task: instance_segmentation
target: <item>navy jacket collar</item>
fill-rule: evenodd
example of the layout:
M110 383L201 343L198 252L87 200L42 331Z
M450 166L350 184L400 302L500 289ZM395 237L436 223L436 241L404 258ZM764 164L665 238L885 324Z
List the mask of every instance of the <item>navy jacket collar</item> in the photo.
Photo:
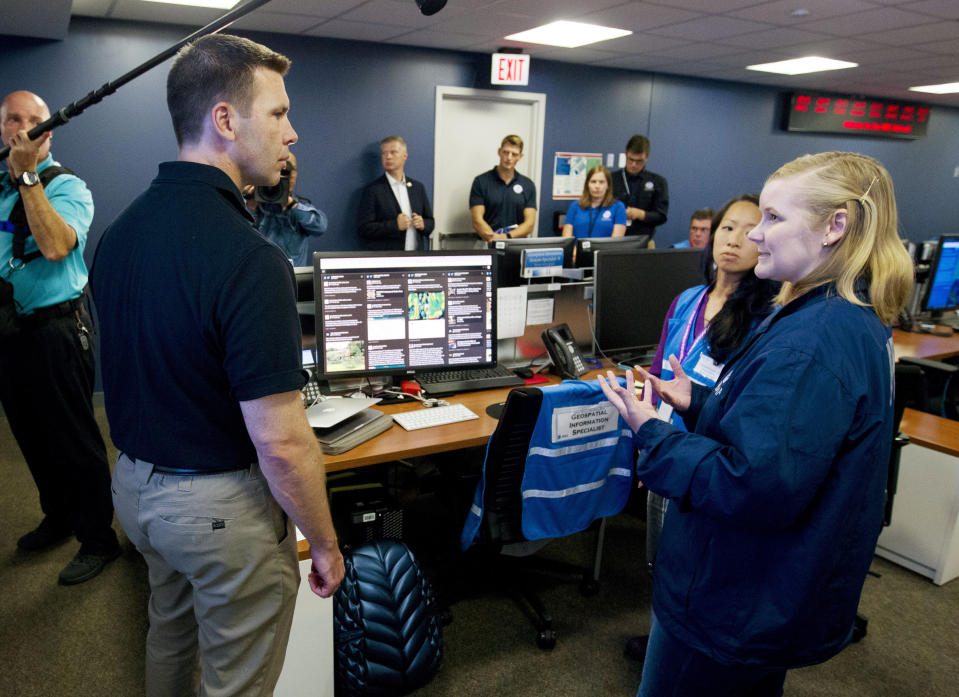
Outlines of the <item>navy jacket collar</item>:
M200 163L180 161L172 161L160 163L157 177L155 181L172 181L177 182L190 181L215 188L237 210L253 223L255 223L255 217L247 207L242 195L228 175L222 170L217 167Z

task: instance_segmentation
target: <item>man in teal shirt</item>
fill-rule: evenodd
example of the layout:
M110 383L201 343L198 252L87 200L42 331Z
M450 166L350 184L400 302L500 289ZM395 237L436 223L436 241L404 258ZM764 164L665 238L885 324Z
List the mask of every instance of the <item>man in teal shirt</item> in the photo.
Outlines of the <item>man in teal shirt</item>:
M13 303L17 318L16 332L0 338L0 403L37 486L43 518L38 527L19 538L17 545L22 552L31 553L46 549L75 534L81 545L78 553L59 575L61 585L79 584L95 576L121 552L112 525L113 510L105 448L93 411L94 361L90 320L83 303L88 272L82 255L93 214L92 196L83 181L65 170L43 185L44 172L58 166L50 153L50 131L31 141L26 132L51 116L41 97L25 91L9 93L0 106L0 135L10 151L0 178L0 277L13 286ZM17 236L24 238L22 251L14 245ZM14 212L22 201L22 217Z

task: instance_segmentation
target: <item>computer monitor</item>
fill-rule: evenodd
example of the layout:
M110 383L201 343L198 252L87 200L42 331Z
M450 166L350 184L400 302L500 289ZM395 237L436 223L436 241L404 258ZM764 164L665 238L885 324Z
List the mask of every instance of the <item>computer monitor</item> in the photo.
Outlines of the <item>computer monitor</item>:
M317 375L326 380L359 376L413 376L418 372L452 367L459 368L488 368L496 365L495 273L494 252L462 250L425 252L315 252L313 258L316 311Z
M937 313L959 309L959 234L955 235L944 235L939 238L931 263L929 277L922 299L922 311Z
M498 287L506 287L524 285L530 282L530 278L522 276L523 253L527 250L534 250L557 249L563 252L562 268L572 268L573 251L576 241L574 237L557 237L532 237L498 240L491 242L490 247L498 251Z
M673 299L683 290L704 282L701 264L703 249L674 249L648 250L622 252L598 251L595 255L594 286L594 339L597 352L614 358L654 353L659 341L665 316Z
M581 238L576 240L575 266L581 268L594 266L594 252L598 250L621 251L647 249L650 237L646 235L633 235L635 236L613 237Z

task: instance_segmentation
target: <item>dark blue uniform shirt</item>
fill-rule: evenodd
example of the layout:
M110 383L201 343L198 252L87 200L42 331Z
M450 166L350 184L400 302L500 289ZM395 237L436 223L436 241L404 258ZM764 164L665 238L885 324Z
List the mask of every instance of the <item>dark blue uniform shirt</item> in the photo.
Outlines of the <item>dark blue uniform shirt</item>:
M485 205L484 219L494 231L502 228L521 224L524 220L524 208L536 208L536 196L535 185L529 178L514 171L514 178L507 184L498 175L496 167L475 177L471 189L468 206Z

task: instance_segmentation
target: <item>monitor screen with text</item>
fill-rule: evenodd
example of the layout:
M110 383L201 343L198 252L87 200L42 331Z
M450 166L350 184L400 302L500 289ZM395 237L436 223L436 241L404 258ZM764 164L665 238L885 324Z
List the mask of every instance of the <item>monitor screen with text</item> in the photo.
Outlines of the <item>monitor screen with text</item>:
M496 364L494 256L491 252L458 251L454 252L315 252L314 263L318 372L326 379L364 375L413 375L417 372L450 368L490 367Z

